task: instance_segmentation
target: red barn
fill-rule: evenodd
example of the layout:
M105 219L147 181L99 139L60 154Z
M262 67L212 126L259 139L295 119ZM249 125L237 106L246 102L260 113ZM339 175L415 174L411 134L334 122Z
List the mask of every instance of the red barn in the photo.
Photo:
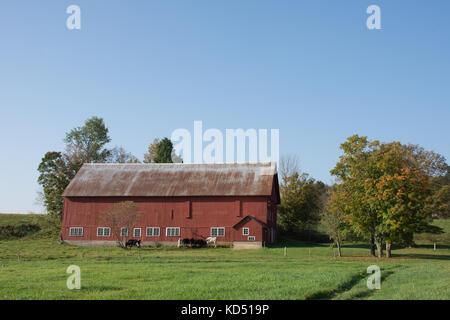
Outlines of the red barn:
M160 244L165 245L176 245L179 238L205 239L211 236L217 237L218 243L232 243L237 247L258 247L265 243L274 243L277 239L276 223L277 219L277 206L280 202L276 163L246 163L244 164L84 164L63 193L64 201L61 236L63 241L74 244L85 245L115 245L116 241L109 226L102 225L98 216L114 203L124 201L133 201L138 204L140 211L144 213L139 222L129 236L133 239L140 239L144 245Z

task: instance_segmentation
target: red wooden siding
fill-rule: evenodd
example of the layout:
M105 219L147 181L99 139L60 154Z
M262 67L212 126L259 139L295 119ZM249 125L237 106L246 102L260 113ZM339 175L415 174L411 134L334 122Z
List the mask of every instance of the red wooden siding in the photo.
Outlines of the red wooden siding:
M268 205L270 198L265 196L253 197L233 197L221 196L219 197L92 197L64 198L64 212L62 224L62 240L108 240L115 241L114 235L97 237L97 227L109 227L100 223L98 217L102 213L115 202L131 200L137 203L144 214L136 227L142 229L142 236L139 238L145 242L156 241L164 242L168 241L173 242L177 241L179 237L166 237L166 227L180 227L180 238L189 238L204 239L210 236L212 227L226 227L225 237L218 237L218 242L248 241L247 236L242 236L242 229L237 230L232 227L246 216L252 216L272 227L277 223L268 221L268 208L274 208ZM255 236L255 241L268 241L265 235L268 231L263 232L263 226L252 220L247 222L251 236ZM146 237L146 227L160 227L160 237ZM69 236L70 227L84 227L83 237ZM130 229L129 234L131 238L135 238Z

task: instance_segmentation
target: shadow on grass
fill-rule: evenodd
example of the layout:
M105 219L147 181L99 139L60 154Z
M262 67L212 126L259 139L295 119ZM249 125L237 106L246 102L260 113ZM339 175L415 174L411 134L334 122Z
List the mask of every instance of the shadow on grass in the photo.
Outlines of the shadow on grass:
M337 297L342 294L349 291L364 279L371 275L364 273L360 273L354 275L347 281L337 287L336 289L317 292L311 295L306 297L306 300L329 300ZM350 295L349 299L361 299L369 297L377 291L373 290L367 288L366 290ZM395 272L392 271L381 271L381 284L391 275Z
M354 275L347 281L338 286L336 289L327 290L323 291L319 291L310 295L305 298L307 300L327 300L331 299L336 296L350 290L359 282L368 275L364 274L366 273L359 273Z
M396 252L396 250L411 249L421 249L432 250L434 245L424 244L419 245L415 245L411 248L399 247L396 246L392 248L392 258L422 259L431 260L450 260L450 255L444 255L438 253L440 249L450 249L450 245L438 244L437 251L432 251L435 253L406 253ZM286 238L282 238L278 243L268 246L271 248L282 248L286 247L291 248L329 248L331 243L315 243L303 242L293 239ZM370 246L366 244L362 243L345 243L342 247L343 250L350 249L366 249L369 253ZM355 257L354 254L349 257ZM344 257L347 257L344 253Z
M417 244L412 248L434 249L434 245L432 244ZM437 250L442 249L450 249L450 245L444 244L437 244Z
M406 253L404 254L393 254L392 257L395 258L402 258L419 259L438 260L450 260L450 255L429 254L410 253Z

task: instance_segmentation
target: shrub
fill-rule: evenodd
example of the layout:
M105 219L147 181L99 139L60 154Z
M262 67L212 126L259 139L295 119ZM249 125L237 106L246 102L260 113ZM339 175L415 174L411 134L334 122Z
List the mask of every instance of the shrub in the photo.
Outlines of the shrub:
M36 224L30 223L26 224L10 225L0 226L0 239L5 240L5 239L16 238L21 238L31 234L33 234L41 230L40 226Z

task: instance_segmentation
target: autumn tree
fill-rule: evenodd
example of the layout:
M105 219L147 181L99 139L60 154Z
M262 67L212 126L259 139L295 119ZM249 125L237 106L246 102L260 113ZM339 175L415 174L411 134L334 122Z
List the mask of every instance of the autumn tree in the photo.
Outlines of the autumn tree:
M150 163L154 162L154 160L156 153L156 149L159 143L159 139L155 138L148 148L148 153L144 154L144 158L143 162L146 163Z
M341 201L344 201L344 209L356 234L367 238L370 242L370 252L375 257L375 245L378 250L378 255L382 255L382 237L377 228L381 222L381 218L374 209L369 206L365 200L366 194L364 182L369 177L376 176L376 166L370 151L379 144L377 141L373 142L368 141L367 137L361 137L355 135L348 138L340 147L343 151L343 155L341 155L339 161L334 168L329 172L336 177L336 181L339 187L336 191Z
M328 190L328 201L321 215L321 220L322 224L325 228L327 233L337 246L338 250L338 256L341 257L342 255L342 241L345 240L349 230L348 220L346 216L345 212L344 203L346 202L339 198L344 193L337 192L333 189Z
M361 235L369 234L372 241L376 244L378 258L383 255L383 242L386 242L387 254L390 258L392 242L411 243L414 233L425 231L436 232L440 231L431 226L433 207L436 211L436 194L431 182L434 178L442 176L447 167L444 158L438 154L425 150L417 145L403 145L399 142L383 143L376 141L368 141L366 137L360 137L356 135L349 138L340 146L344 153L331 173L336 176L340 186L338 191L343 202L346 213L355 231Z
M137 224L142 214L139 210L138 206L135 202L131 201L125 201L121 202L115 203L105 210L98 218L99 222L106 226L110 227L112 233L116 239L119 246L126 249L126 243L130 233Z

